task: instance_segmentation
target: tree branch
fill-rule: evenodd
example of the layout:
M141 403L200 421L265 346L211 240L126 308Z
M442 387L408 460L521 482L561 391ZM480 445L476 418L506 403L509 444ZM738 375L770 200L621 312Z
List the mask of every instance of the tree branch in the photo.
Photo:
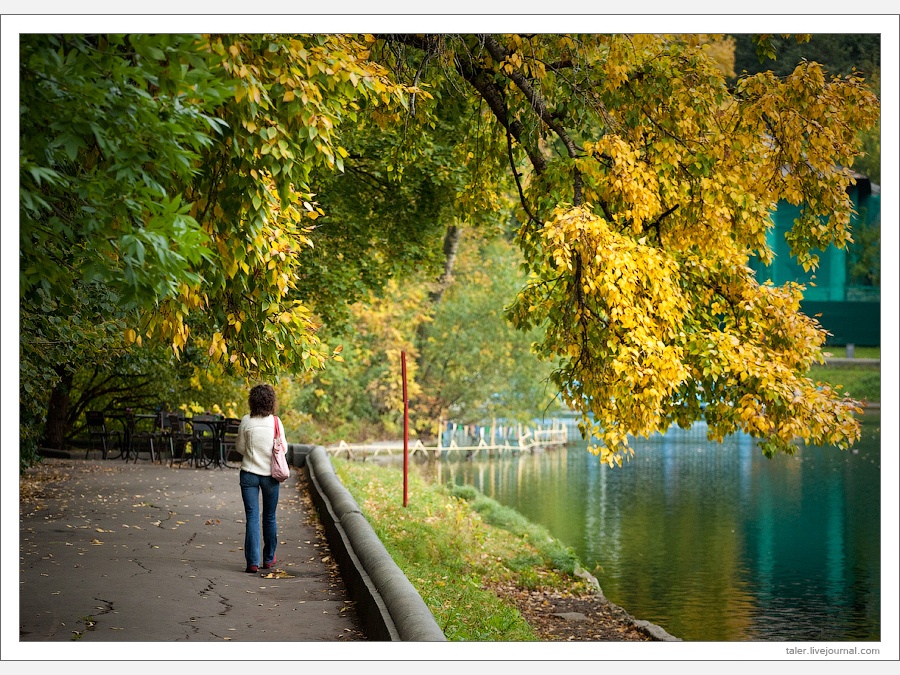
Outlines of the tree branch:
M521 182L520 174L516 168L513 153L511 133L508 128L506 132L508 155L509 164L517 187L521 204L530 221L539 227L542 223L534 216L528 207Z
M579 155L579 151L571 137L555 116L549 111L546 103L534 88L529 80L518 70L513 69L509 76L523 94L540 120L558 136L565 147L570 158L574 159ZM485 46L492 57L498 62L502 62L508 58L509 52L490 35L484 35L483 39ZM582 177L577 167L573 167L573 205L578 206L583 203L582 184Z

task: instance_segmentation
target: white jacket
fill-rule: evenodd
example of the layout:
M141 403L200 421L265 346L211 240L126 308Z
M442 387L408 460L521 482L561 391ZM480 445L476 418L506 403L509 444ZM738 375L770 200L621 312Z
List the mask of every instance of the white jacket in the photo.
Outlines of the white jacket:
M242 418L235 443L235 449L243 458L241 466L242 470L259 475L271 476L271 459L274 441L275 423L276 416L252 417L248 414ZM284 426L279 424L281 434L284 439Z

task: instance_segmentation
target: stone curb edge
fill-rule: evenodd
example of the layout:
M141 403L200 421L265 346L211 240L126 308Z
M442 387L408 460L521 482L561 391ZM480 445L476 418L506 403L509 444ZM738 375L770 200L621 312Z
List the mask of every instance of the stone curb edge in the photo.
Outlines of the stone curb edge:
M393 560L349 493L340 482L323 445L288 444L288 460L292 466L305 469L311 485L311 496L324 529L328 543L351 597L356 603L357 613L369 639L383 641L447 641L445 636L419 594Z

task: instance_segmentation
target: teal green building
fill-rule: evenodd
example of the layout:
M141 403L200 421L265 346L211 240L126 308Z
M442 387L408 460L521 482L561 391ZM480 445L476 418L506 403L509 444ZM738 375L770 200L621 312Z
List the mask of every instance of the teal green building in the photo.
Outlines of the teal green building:
M849 190L856 212L851 223L853 242L843 250L831 245L827 250L819 252L820 261L817 270L806 272L791 255L785 236L799 213L799 208L784 202L779 204L773 216L774 228L769 231L768 242L775 254L772 264L766 267L756 258L751 263L760 281L770 280L778 286L792 280L807 286L801 306L805 314L817 317L822 326L830 333L826 344L836 346L851 344L862 346L880 346L880 188L864 176L858 175L855 183Z

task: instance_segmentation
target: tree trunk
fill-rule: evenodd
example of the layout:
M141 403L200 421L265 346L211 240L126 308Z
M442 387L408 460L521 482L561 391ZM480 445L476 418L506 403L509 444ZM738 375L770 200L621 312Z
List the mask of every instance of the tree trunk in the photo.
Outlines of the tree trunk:
M443 247L443 251L445 256L444 269L438 280L436 289L429 294L430 299L435 306L441 301L443 294L452 282L452 273L459 245L462 235L462 228L455 225L450 225L447 229L445 236Z
M443 249L445 257L443 270L436 283L436 287L429 294L429 299L432 304L432 309L440 303L444 293L452 283L453 279L452 274L459 246L462 236L462 228L451 224L447 229L444 240ZM423 352L422 348L425 342L428 323L423 321L418 326L416 330L417 341L419 349L416 364L419 369L424 368ZM422 438L423 430L416 429Z
M42 447L53 449L64 449L66 437L68 432L68 413L70 402L70 394L72 382L72 373L62 366L58 366L56 371L60 376L60 380L52 391L48 405L47 416Z

